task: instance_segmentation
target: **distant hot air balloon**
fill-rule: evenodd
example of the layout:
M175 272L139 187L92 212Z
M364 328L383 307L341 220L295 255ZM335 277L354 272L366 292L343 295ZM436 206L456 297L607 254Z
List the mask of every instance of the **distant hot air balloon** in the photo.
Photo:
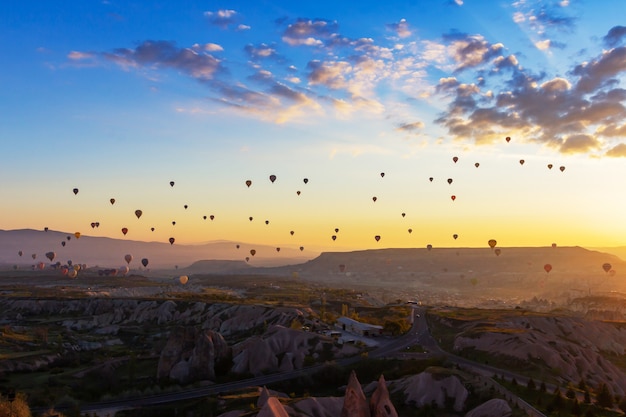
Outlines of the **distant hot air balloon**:
M128 265L132 260L133 258L131 254L126 254L124 257L124 258Z
M70 241L71 240L71 236L66 236L67 241Z
M147 267L148 263L149 265L149 260L147 258L143 258L141 261L142 265L145 267Z
M175 184L175 182L174 181L170 181L169 183L172 188Z
M427 244L427 250L430 251L431 251L433 247L432 244Z
M249 257L245 257L245 261L248 262L249 262L250 258Z
M302 193L300 191L296 191L296 193L298 196Z
M520 165L522 165L526 162L524 161L526 160L522 159L520 160L519 161Z
M142 210L135 210L135 214L138 219L142 216Z
M552 248L556 248L557 246L557 244L556 243L552 243L551 246Z
M457 163L458 159L458 156L457 158L456 156L452 158L454 163Z
M184 285L188 282L189 278L187 277L189 276L183 275L179 277L179 282Z
M429 181L432 182L433 182L434 177L433 179L433 177L429 177Z
M205 216L204 214L203 219L206 220L207 218L206 214Z
M305 247L301 246L299 247L300 251L303 251L305 249L303 248Z
M184 206L184 209L188 209L188 205L186 203Z
M269 224L269 220L266 220L265 223L267 226Z
M18 254L20 257L23 256L23 252L24 251L20 250L19 249Z
M385 175L385 173L383 172L380 173L381 178L383 178Z
M474 164L476 168L477 168L481 165L477 162Z
M277 175L273 175L273 174L269 176L270 181L273 183L274 183L277 177L275 176Z
M336 234L337 233L339 232L339 228L335 228L334 230Z
M37 255L38 254L34 253L31 255L32 259L36 259Z
M612 266L610 263L605 263L602 265L602 269L606 272L608 273L609 270L611 270Z
M380 241L381 238L380 235L376 235L375 237L374 235L374 238L377 242Z
M73 278L72 279L77 277L78 273L79 272L74 269L69 269L67 275L69 278Z
M307 179L309 178L304 178L303 180L304 184L307 184L309 180Z
M545 264L544 267L544 271L545 269L546 273L549 273L552 269L552 265L550 264Z
M238 245L237 243L236 248L239 249L240 247L239 243Z
M173 221L171 222L174 227L176 225L176 221Z
M409 235L410 234L411 234L413 230L410 228L408 230Z
M377 197L375 196L373 197L372 198L373 202L376 202L377 201Z
M128 266L120 266L122 267L118 268L118 273L125 276L130 270Z
M452 178L448 178L447 182L449 183L447 184L452 184L453 180Z
M501 253L501 249L500 248L496 248L494 251L494 253L497 255L495 256L500 256Z
M214 220L215 216L213 215L211 215L209 216L210 220Z
M48 232L49 228L48 227L44 227L44 231L47 232Z
M402 214L401 212L401 216L404 218L406 215L407 214L403 212Z
M565 166L560 166L560 168L559 168L562 173L565 169Z
M249 189L250 185L251 187L252 182L251 180L246 180L245 183Z
M456 240L458 238L458 234L453 234L453 238Z
M56 256L55 252L50 251L51 252L48 252L44 255L52 262Z
M453 195L451 197L452 201L455 201L456 197L457 196Z
M291 230L293 231L290 231L290 235L293 236L295 232L296 231Z
M66 245L66 241L62 241L61 244L64 248Z
M251 215L249 218L249 221L253 221L253 217Z
M255 257L256 251L255 249L251 249L250 252L250 253L253 257L254 255Z
M279 252L280 252L281 248L280 247L276 247L276 251Z
M77 195L79 191L79 190L78 188L74 188L73 191L74 194Z
M497 241L494 239L490 239L488 242L489 247L493 249L497 244Z
M79 239L81 237L81 233L79 232L75 232L74 235L76 238L77 239Z
M90 224L92 228L95 228L96 226L95 222L93 222Z
M121 229L122 233L125 235L127 234L128 230L129 229L125 227Z
M552 169L553 165L554 164L549 164L547 165L548 169Z
M507 141L505 142L510 142L511 138L507 136L505 140Z
M345 264L340 264L339 267L340 272L343 272L341 273L345 272L346 267Z
M337 237L336 235L332 235L331 238L334 242L335 241Z
M169 242L172 246L174 244L175 240L175 238L171 237L169 238Z
M112 206L115 202L116 201L115 198L112 198L109 200L111 204Z
M154 232L155 228L153 227L152 226L150 230L153 232Z
M95 222L96 228L98 228L100 224L99 222Z

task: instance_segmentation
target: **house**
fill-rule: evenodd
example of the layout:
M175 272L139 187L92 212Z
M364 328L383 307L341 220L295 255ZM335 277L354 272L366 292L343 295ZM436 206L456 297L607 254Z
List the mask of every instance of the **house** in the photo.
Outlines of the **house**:
M364 323L345 317L339 317L337 320L337 326L343 330L351 333L363 336L373 336L382 334L383 326Z

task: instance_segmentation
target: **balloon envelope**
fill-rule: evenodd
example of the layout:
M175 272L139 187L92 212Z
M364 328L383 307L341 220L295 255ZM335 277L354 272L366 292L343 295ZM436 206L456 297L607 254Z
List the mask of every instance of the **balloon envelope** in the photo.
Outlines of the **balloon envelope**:
M269 178L272 183L274 183L277 177L275 176L277 175L270 175Z
M131 254L126 254L124 257L124 258L128 265L132 260L133 258Z
M246 180L245 184L246 184L248 188L251 186L252 182L251 180Z
M135 214L138 219L142 216L142 210L135 210Z
M490 248L494 248L496 246L497 242L495 239L490 239L488 242L488 246L489 244Z
M169 238L169 242L172 246L175 241L175 238L171 237Z
M78 240L81 236L81 233L79 232L75 232L74 235Z
M56 256L55 252L49 251L51 252L48 252L44 255L51 261L53 261Z
M251 249L250 252L250 253L253 257L254 255L255 257L256 251L255 249Z
M184 275L183 275L179 277L179 282L184 285L185 284L187 283L189 279L188 276Z
M75 188L74 187L73 192L75 195L78 194L79 190L78 188Z
M544 267L544 271L545 269L546 273L549 273L552 269L552 268L551 264L545 264Z
M142 265L145 267L147 267L148 263L149 265L149 260L147 258L143 258L141 261Z
M602 269L606 272L608 273L611 270L612 266L610 263L605 263L602 265Z
M128 230L129 229L125 227L121 229L122 233L125 235L127 234Z

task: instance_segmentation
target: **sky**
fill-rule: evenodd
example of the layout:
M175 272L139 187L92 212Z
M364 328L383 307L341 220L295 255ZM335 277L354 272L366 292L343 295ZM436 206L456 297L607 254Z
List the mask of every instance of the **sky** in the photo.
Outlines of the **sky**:
M359 2L229 1L166 1L70 0L62 2L30 1L0 3L0 85L0 229L43 229L135 240L192 244L222 240L326 251L398 247L486 247L488 239L496 239L499 246L626 246L626 20L626 5L622 0L584 1L363 1Z

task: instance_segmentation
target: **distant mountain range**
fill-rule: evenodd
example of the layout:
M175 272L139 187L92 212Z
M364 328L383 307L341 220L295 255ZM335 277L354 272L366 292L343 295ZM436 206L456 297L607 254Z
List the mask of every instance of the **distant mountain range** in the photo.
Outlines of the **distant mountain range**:
M126 264L125 255L130 254L133 258L129 265L130 269L143 268L141 261L144 257L149 261L148 268L173 269L177 266L186 267L199 260L228 260L237 261L254 266L274 266L301 263L316 257L319 253L292 247L282 247L278 251L276 247L237 242L221 241L195 245L172 244L159 242L148 242L81 235L78 239L71 233L50 230L46 231L27 229L19 230L0 230L0 264L8 265L29 266L38 262L50 263L45 254L52 251L56 254L54 261L64 263L71 259L75 263L106 268L116 268Z

